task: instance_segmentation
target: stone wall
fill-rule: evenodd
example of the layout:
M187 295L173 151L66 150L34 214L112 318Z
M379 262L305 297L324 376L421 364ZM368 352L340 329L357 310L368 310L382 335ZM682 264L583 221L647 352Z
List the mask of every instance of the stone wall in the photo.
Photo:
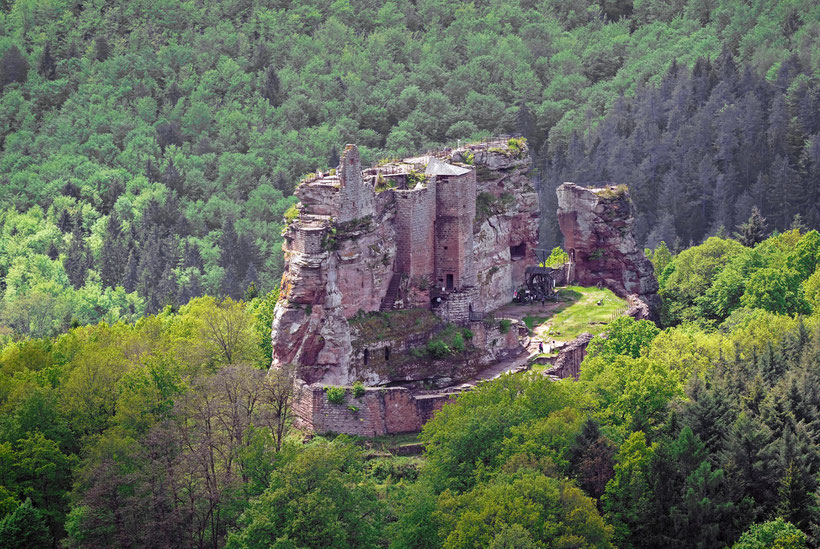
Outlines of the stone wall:
M454 394L446 392L415 395L408 389L399 387L387 388L371 388L365 389L364 395L358 398L354 397L352 389L347 387L344 402L340 404L329 403L323 386L312 385L303 387L300 398L294 404L294 412L298 416L300 426L318 433L341 433L369 437L420 431L424 423L430 420L442 406L454 398Z
M594 336L586 332L580 335L561 350L555 362L554 366L546 371L545 374L557 376L562 379L571 377L577 380L579 377L581 364L585 358L587 346Z
M447 274L453 274L453 292L445 291L437 314L441 323L469 324L472 312L486 314L510 301L513 288L523 283L524 266L535 262L531 254L514 261L509 257L512 245L531 251L535 246L538 202L527 173L531 162L526 151L506 151L506 142L470 145L444 155L413 158L361 171L358 150L352 144L346 147L335 175L319 174L303 181L295 192L302 202L299 216L284 229L285 267L272 330L273 367L283 363L294 363L303 381L347 386L358 380L370 385L384 385L395 381L436 382L449 378L455 382L473 374L473 370L502 353L480 348L482 356L466 366L457 360L444 367L387 360L387 364L365 363L362 352L374 343L357 341L349 320L358 314L394 308L434 308L430 297L447 287ZM476 223L476 194L478 189L495 194L505 206ZM426 181L407 188L410 173L424 169ZM390 347L407 348L417 344L410 335L406 342L392 341ZM520 352L521 345L505 345ZM483 274L479 285L478 270Z
M396 262L396 271L405 274L411 278L425 277L430 278L435 269L434 254L430 253L434 248L435 238L435 222L430 222L436 218L436 182L433 178L425 188L414 190L396 190L396 243L397 247Z
M476 205L476 191L475 172L471 170L466 174L459 176L436 176L436 206L435 229L436 233L435 246L435 283L441 287L447 287L447 275L451 276L454 288L458 290L475 285L476 275L473 260L473 229Z

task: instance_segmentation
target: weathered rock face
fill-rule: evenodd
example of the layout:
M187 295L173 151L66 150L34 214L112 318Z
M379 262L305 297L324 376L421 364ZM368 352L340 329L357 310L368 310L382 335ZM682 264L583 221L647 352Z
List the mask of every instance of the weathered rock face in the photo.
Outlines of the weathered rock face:
M571 183L564 183L557 189L558 201L558 221L565 240L565 249L570 256L571 264L569 278L581 285L590 286L602 284L624 299L633 294L647 305L646 313L649 319L657 320L660 310L660 299L657 293L658 285L652 264L638 247L632 233L632 204L626 186L610 186L598 189L585 188Z
M343 385L359 380L370 386L398 382L426 381L438 386L474 375L476 369L523 349L515 330L500 335L496 324L480 321L483 315L509 302L514 288L523 283L525 267L533 264L539 214L537 195L527 174L531 164L526 149L499 143L471 145L436 157L418 157L362 171L356 146L347 145L335 174L314 176L298 185L300 215L285 228L285 268L273 325L273 365L295 363L304 382ZM453 322L471 330L473 337L458 360L431 360L418 352L448 324ZM367 312L424 309L433 321L386 332L377 338L365 335L360 326Z

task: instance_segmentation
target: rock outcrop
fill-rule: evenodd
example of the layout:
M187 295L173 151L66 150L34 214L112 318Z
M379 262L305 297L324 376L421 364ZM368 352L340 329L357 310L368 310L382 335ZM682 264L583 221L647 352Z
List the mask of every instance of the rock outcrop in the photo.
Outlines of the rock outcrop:
M329 174L312 174L297 187L299 213L284 230L285 268L272 328L273 364L296 363L300 379L309 384L348 385L358 380L373 387L394 382L428 382L437 387L472 376L482 367L523 350L515 329L501 331L497 320L485 320L486 314L511 301L512 291L523 283L526 266L534 264L539 212L537 194L527 174L531 165L525 144L516 140L472 145L438 154L406 159L362 170L356 146L347 145L338 167ZM451 350L447 359L427 351L424 346L444 337ZM462 332L455 335L450 325L457 325Z
M603 285L624 299L632 295L647 305L644 309L630 302L631 314L657 321L660 311L660 299L657 294L658 285L652 264L638 247L632 232L632 204L626 185L587 188L571 183L564 183L557 189L558 201L558 221L565 240L565 249L570 256L569 279L583 286Z

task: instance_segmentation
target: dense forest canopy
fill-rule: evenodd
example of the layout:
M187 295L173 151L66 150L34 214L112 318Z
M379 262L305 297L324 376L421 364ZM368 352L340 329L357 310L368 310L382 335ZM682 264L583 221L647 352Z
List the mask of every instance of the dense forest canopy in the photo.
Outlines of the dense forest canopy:
M59 336L7 343L0 351L0 537L4 547L46 546L61 540L65 547L410 548L686 547L721 548L817 547L820 528L820 234L793 230L749 246L716 237L673 256L662 246L651 256L661 276L667 328L621 316L589 344L579 380L554 381L536 372L511 375L480 385L446 406L423 429L424 456L399 458L371 448L379 442L320 435L308 441L291 427L295 394L291 369L265 373L270 355L269 329L277 293L247 303L203 297L135 323L76 327ZM738 281L738 269L750 272Z
M820 5L811 0L541 1L131 1L0 0L0 547L279 547L507 548L610 547L798 548L820 544L820 247L818 199L820 155ZM271 320L283 263L280 233L300 175L335 166L344 143L356 142L366 163L484 136L508 133L527 136L541 187L543 247L559 243L552 216L555 185L563 181L627 183L635 202L637 240L648 247L664 302L662 327L620 318L590 344L579 382L513 375L464 394L424 428L424 457L401 458L362 452L362 441L322 436L307 442L291 428L294 373L286 368L268 376Z
M818 172L818 88L820 7L810 0L741 2L734 0L651 2L573 0L450 2L431 0L302 2L238 0L202 2L7 0L0 2L0 191L2 323L9 332L42 336L91 322L135 319L202 294L241 296L275 289L281 273L280 233L283 213L293 204L292 189L301 174L334 166L344 143L358 143L366 163L487 134L524 133L538 159L545 212L554 211L553 186L565 179L583 183L606 180L630 184L637 205L639 241L694 244L723 227L730 231L759 205L774 227L784 229L796 212L812 227L819 223L813 200ZM551 216L544 216L544 246L559 244Z

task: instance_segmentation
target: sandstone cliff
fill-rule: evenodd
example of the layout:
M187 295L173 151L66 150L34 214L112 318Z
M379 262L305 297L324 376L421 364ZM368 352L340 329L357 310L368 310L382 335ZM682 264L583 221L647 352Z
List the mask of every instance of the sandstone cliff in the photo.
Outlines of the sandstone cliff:
M631 314L657 320L660 310L660 299L657 293L658 285L652 264L638 247L632 234L632 204L627 188L623 185L600 188L585 188L572 183L564 183L557 189L558 201L558 221L565 240L564 246L571 259L569 278L584 286L601 284L623 298L633 295L647 305L646 309L632 305Z
M513 289L523 283L525 267L533 264L539 211L536 192L527 175L531 163L524 142L504 142L475 144L442 154L407 159L362 170L356 146L347 145L336 173L312 175L298 186L299 214L284 230L285 269L273 325L273 365L295 363L304 382L346 385L358 380L372 386L398 381L413 382L427 381L439 386L469 377L482 367L522 350L516 328L501 331L498 321L488 319L486 314L509 302ZM431 355L424 346L440 341L449 347L446 357ZM374 332L367 326L382 326Z

